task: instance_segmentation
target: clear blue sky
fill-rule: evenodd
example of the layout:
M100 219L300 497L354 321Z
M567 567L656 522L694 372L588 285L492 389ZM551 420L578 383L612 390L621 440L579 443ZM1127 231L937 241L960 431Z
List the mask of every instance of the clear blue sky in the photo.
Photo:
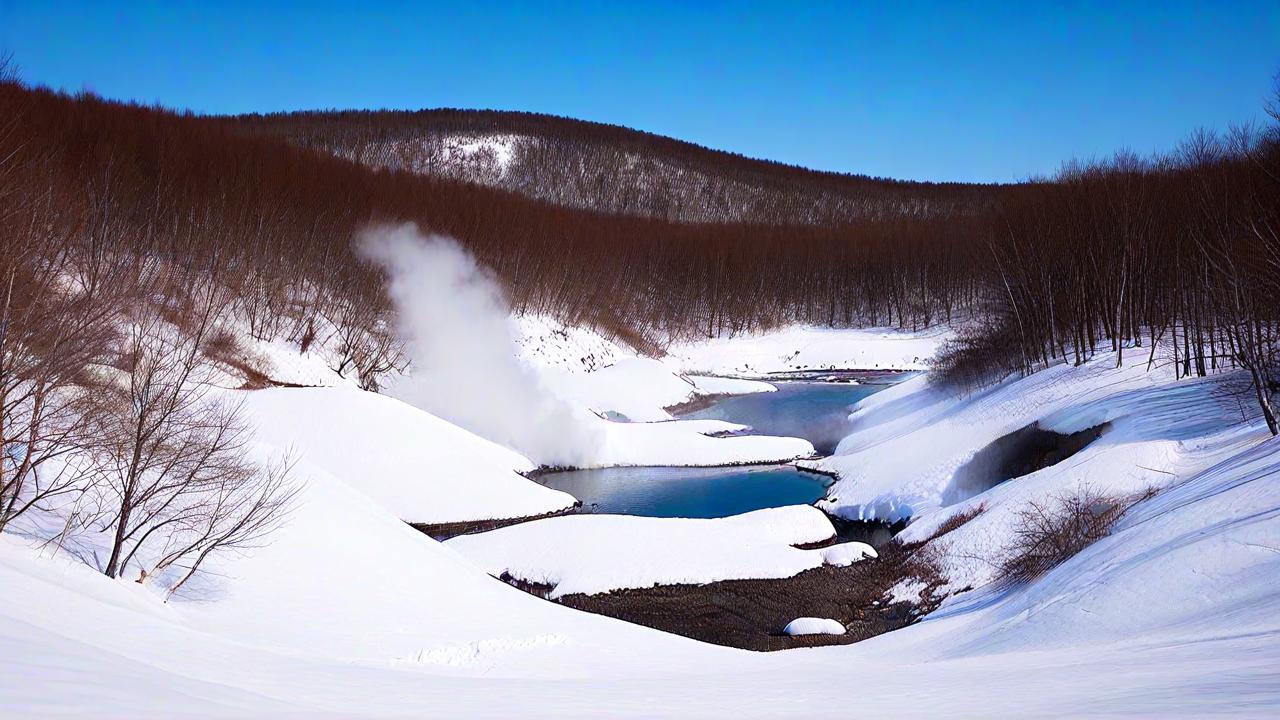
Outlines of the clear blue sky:
M1054 171L1063 159L1108 154L1121 146L1144 152L1168 148L1196 126L1219 128L1257 118L1280 62L1280 2L1037 2L965 3L863 2L503 3L67 2L0 0L0 51L12 52L27 82L214 113L324 108L464 107L527 110L621 124L745 154L823 169L916 179L1000 181Z

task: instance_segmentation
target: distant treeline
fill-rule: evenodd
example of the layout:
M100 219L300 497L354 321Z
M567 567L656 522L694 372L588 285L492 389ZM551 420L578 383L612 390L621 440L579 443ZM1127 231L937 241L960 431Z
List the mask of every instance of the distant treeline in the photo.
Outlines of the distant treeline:
M835 226L882 219L944 217L979 211L990 194L986 185L914 182L818 171L750 158L628 128L533 113L446 109L415 111L338 111L247 115L220 120L249 131L286 138L295 144L351 159L365 165L469 181L570 207L681 222Z
M1223 136L1198 131L1168 155L1146 159L1123 151L1107 161L1067 166L1053 181L1006 188L974 251L986 256L982 282L985 298L974 316L979 320L943 358L939 372L968 384L979 384L1010 370L1030 371L1063 360L1080 363L1101 347L1119 354L1144 352L1148 364L1172 364L1178 376L1203 375L1229 367L1248 370L1252 393L1274 435L1278 426L1268 398L1276 391L1280 363L1280 136L1274 123L1266 127L1240 127ZM1272 119L1280 120L1276 105L1268 107Z
M8 84L0 85L0 187L5 248L73 248L76 253L122 252L158 258L234 287L257 336L307 339L319 324L352 329L350 343L376 336L386 316L379 273L353 256L351 238L370 222L409 222L458 239L502 279L515 308L595 325L644 348L674 338L745 331L788 323L922 327L946 321L966 330L942 358L939 375L972 386L1007 371L1027 371L1058 361L1081 362L1101 347L1129 353L1172 347L1179 374L1205 374L1224 367L1244 367L1263 410L1277 380L1277 279L1280 275L1280 158L1274 126L1217 137L1199 132L1168 157L1140 158L1124 152L1105 162L1069 167L1051 180L1004 186L928 185L817 173L732 156L619 128L528 115L447 111L431 114L328 113L228 119L198 117ZM435 133L529 135L542 155L519 166L519 182L492 188L449 173L426 173L410 145L426 120ZM727 219L738 195L743 187L749 222L680 222L705 193L706 205L691 217ZM357 347L351 361L370 376L387 366L384 347ZM638 158L663 171L630 176L619 169ZM704 181L666 172L673 167L688 169ZM678 177L671 192L654 182ZM498 152L481 144L465 153ZM666 197L673 206L645 206Z
M972 219L903 217L837 227L726 223L682 223L574 209L467 182L371 168L222 123L153 108L30 89L11 82L0 87L0 113L10 120L0 140L10 210L22 216L5 227L6 241L35 246L59 234L79 245L125 249L212 273L238 288L262 336L300 336L318 313L331 321L372 324L382 305L380 275L354 257L350 242L359 228L374 222L416 222L423 230L456 237L504 281L514 308L597 325L642 344L675 337L740 331L794 321L828 324L893 324L920 327L945 319L977 293L971 273L957 272L970 255Z

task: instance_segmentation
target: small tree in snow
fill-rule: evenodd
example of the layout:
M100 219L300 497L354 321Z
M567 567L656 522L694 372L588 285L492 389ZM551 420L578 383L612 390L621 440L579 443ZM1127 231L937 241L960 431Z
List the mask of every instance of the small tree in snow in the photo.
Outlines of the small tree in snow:
M97 481L95 485L101 529L109 534L109 554L101 570L110 577L120 577L131 565L139 571L139 581L170 569L182 569L170 592L186 582L213 552L253 546L281 523L297 491L289 481L290 462L263 467L248 458L253 434L242 419L239 405L211 396L208 372L200 351L201 342L213 329L216 310L222 303L214 292L196 290L195 313L182 331L152 316L139 319L131 329L122 354L123 377L103 383L95 394L95 421L100 424L96 452Z

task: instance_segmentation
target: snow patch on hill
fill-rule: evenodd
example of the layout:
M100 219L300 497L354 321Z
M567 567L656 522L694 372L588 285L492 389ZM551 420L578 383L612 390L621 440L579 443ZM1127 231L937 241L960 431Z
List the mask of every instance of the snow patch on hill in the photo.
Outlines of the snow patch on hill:
M682 372L732 376L757 377L771 373L836 369L927 370L929 360L950 335L949 331L936 329L919 332L910 332L892 328L850 329L792 326L768 332L718 338L698 342L673 344L667 352Z

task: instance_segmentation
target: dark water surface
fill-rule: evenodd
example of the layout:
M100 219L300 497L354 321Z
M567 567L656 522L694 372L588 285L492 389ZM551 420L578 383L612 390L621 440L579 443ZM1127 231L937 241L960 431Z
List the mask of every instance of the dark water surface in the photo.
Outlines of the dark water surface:
M593 469L546 473L537 482L569 493L581 500L585 511L660 517L682 517L705 518L724 517L764 508L813 503L824 496L830 478L800 471L789 464L706 468L658 467ZM849 430L848 415L850 406L900 378L871 375L861 384L787 380L774 382L777 392L719 398L707 407L678 415L682 419L718 419L753 426L749 433L801 437L811 441L820 454L829 454Z

